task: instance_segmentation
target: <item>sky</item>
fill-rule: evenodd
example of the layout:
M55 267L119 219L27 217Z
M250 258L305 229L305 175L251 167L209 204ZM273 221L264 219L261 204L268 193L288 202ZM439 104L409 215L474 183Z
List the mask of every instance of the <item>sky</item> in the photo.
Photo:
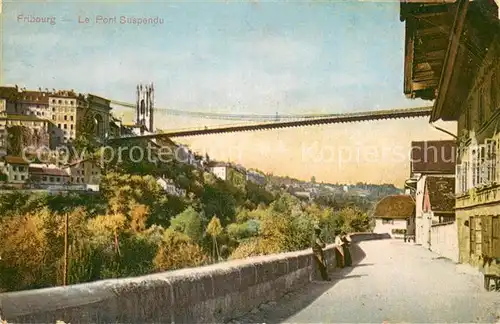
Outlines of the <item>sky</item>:
M183 110L230 113L271 114L336 113L410 107L430 106L432 102L408 99L403 95L404 25L399 19L399 2L259 2L255 1L195 2L45 2L3 1L3 54L2 83L34 89L38 88L73 89L79 92L89 92L120 101L135 102L135 88L138 83L155 83L155 107ZM345 130L340 126L318 127L226 136L209 136L182 140L200 150L208 150L222 159L229 159L228 154L221 151L214 153L213 146L227 147L248 141L248 157L238 161L250 167L307 178L313 175L319 180L330 181L341 179L346 181L404 182L405 169L397 176L388 176L381 180L369 174L360 176L358 172L325 172L325 176L315 174L301 162L292 163L288 168L282 168L281 155L292 161L299 161L292 156L300 153L299 143L320 139L330 143L334 139L352 135L369 137L376 124L359 123L348 126ZM389 140L393 133L387 129L388 124L400 131L398 139L408 144L413 138L431 136L442 138L441 132L435 133L424 119L385 122L375 136L379 143ZM174 117L159 111L155 127L169 129L218 124L223 122ZM262 155L261 145L275 145L281 141L289 142L290 149L277 154ZM139 25L120 23L121 17L157 18L158 24ZM25 17L54 17L55 24L26 22ZM116 112L125 119L132 118L133 110ZM102 17L116 18L116 23L103 24ZM317 172L330 166L327 162Z

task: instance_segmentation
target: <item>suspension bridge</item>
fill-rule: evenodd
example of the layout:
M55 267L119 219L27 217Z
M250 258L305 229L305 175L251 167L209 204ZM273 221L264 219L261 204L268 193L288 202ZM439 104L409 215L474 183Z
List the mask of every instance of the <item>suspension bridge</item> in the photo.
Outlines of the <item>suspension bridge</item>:
M253 124L227 125L211 127L204 127L184 129L180 129L169 131L158 131L152 134L122 136L114 138L108 138L108 141L118 141L132 139L170 138L239 132L258 131L286 128L331 124L358 122L379 120L413 118L426 117L431 115L432 110L432 106L428 107L423 107L372 111L337 114L313 114L291 115L266 115L224 114L197 112L189 112L171 109L166 109L156 108L154 112L158 112L180 116L185 116L204 119L219 119L230 120L251 121L258 122ZM129 108L135 108L134 104L111 100L113 104Z

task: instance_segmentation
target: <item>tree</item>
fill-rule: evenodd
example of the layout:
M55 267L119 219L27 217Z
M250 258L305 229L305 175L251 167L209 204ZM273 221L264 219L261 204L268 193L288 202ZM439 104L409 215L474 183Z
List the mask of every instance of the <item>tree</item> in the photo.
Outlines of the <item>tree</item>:
M201 241L203 236L203 220L200 214L193 207L189 207L181 213L171 219L171 223L170 227L171 229L187 235L192 241L197 243Z
M220 234L221 234L223 229L220 222L219 218L218 218L214 215L209 223L207 227L206 232L208 234L212 237L213 245L213 249L212 253L213 259L218 261L220 258L220 256L217 243L217 239Z
M316 183L316 179L315 176L312 176L311 179L311 183L315 184Z
M23 152L23 148L29 146L31 138L31 132L28 127L15 125L7 128L8 137L7 144L7 155L21 156Z

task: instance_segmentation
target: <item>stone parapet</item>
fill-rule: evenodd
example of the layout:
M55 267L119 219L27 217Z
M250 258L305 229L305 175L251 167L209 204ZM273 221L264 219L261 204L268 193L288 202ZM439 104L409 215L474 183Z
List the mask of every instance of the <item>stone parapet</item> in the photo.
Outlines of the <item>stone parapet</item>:
M308 250L237 260L201 267L184 269L131 278L111 279L82 284L0 294L0 306L2 318L14 323L54 323L57 319L68 323L116 323L171 322L182 323L219 322L238 317L263 303L271 301L316 279L319 275L315 268L312 252ZM382 234L358 233L351 236L354 242L365 240L385 238ZM329 245L324 251L330 269L335 267L335 245Z

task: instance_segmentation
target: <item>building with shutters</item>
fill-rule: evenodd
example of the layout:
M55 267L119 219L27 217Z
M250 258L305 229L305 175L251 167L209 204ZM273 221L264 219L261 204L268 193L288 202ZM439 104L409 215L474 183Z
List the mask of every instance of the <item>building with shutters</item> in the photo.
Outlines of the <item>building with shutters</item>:
M443 3L422 3L406 2L401 4L401 20L406 23L404 92L408 97L435 100L430 120L431 124L438 120L457 122L457 154L455 198L455 210L458 240L459 262L477 266L486 273L500 273L500 169L497 154L500 148L500 31L499 6L493 1L475 1L459 0L455 2Z

